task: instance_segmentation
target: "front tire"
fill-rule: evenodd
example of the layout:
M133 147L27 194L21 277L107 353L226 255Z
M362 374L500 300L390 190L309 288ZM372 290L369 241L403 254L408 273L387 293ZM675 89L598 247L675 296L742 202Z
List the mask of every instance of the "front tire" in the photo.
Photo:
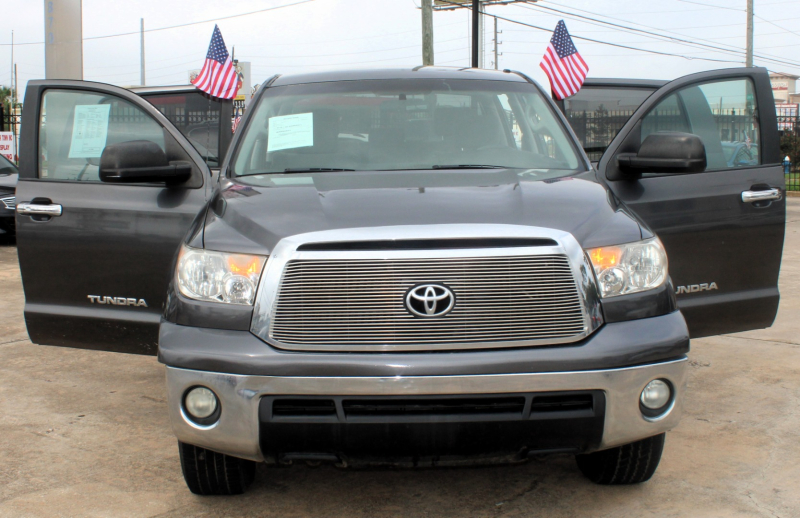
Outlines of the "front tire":
M576 460L579 468L584 475L593 482L604 485L611 485L634 484L645 482L653 476L660 461L665 440L665 434L662 434L629 444L606 450L588 454L577 455Z
M180 461L185 482L192 493L200 495L231 495L242 494L254 480L256 463L252 461L234 457L184 443L179 442Z

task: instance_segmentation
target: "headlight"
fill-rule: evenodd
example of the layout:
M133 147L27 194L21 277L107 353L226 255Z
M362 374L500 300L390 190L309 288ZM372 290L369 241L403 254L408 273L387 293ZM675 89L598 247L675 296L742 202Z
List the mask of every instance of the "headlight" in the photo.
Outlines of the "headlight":
M219 302L233 304L252 305L266 257L256 255L232 254L191 248L183 246L180 252L176 276L176 283L181 294L195 300Z
M605 298L644 291L659 287L666 281L668 274L667 256L662 244L656 237L648 240L621 245L589 249L587 251L594 268L601 296Z

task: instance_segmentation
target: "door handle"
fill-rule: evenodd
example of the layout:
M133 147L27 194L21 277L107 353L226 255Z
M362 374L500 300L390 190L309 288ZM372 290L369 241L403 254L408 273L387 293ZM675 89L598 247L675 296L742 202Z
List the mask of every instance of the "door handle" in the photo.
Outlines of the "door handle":
M55 216L62 216L62 205L58 204L47 204L19 203L16 207L16 212L21 215L32 215Z
M742 201L748 203L763 201L773 201L782 199L782 194L780 189L776 188L771 189L755 191L746 191L742 192Z

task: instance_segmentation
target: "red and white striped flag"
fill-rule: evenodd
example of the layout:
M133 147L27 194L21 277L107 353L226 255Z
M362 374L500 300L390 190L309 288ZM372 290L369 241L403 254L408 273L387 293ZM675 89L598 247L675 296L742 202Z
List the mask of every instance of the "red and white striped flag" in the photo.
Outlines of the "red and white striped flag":
M231 99L236 96L238 88L238 76L217 25L215 26L211 41L203 67L199 74L192 82L197 88L210 95L218 98Z
M557 25L540 65L550 80L552 92L555 98L560 100L576 94L581 87L588 73L589 67L580 55L573 43L563 20L560 20Z

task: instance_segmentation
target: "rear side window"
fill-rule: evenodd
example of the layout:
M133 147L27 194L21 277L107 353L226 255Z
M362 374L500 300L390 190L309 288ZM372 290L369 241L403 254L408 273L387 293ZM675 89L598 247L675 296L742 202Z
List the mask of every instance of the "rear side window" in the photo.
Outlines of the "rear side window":
M742 78L693 85L682 89L665 98L646 115L642 122L642 139L653 133L668 131L678 131L696 134L701 137L705 146L708 170L716 170L760 165L760 137L754 89L750 79Z
M598 161L612 140L634 112L656 89L650 88L590 87L585 86L575 95L565 100L565 114L572 128L592 162Z
M81 91L49 90L44 93L39 124L39 162L38 177L43 180L62 180L99 182L99 172L100 158L106 145L134 140L148 140L157 144L162 150L166 150L164 130L152 117L136 106L119 97Z

